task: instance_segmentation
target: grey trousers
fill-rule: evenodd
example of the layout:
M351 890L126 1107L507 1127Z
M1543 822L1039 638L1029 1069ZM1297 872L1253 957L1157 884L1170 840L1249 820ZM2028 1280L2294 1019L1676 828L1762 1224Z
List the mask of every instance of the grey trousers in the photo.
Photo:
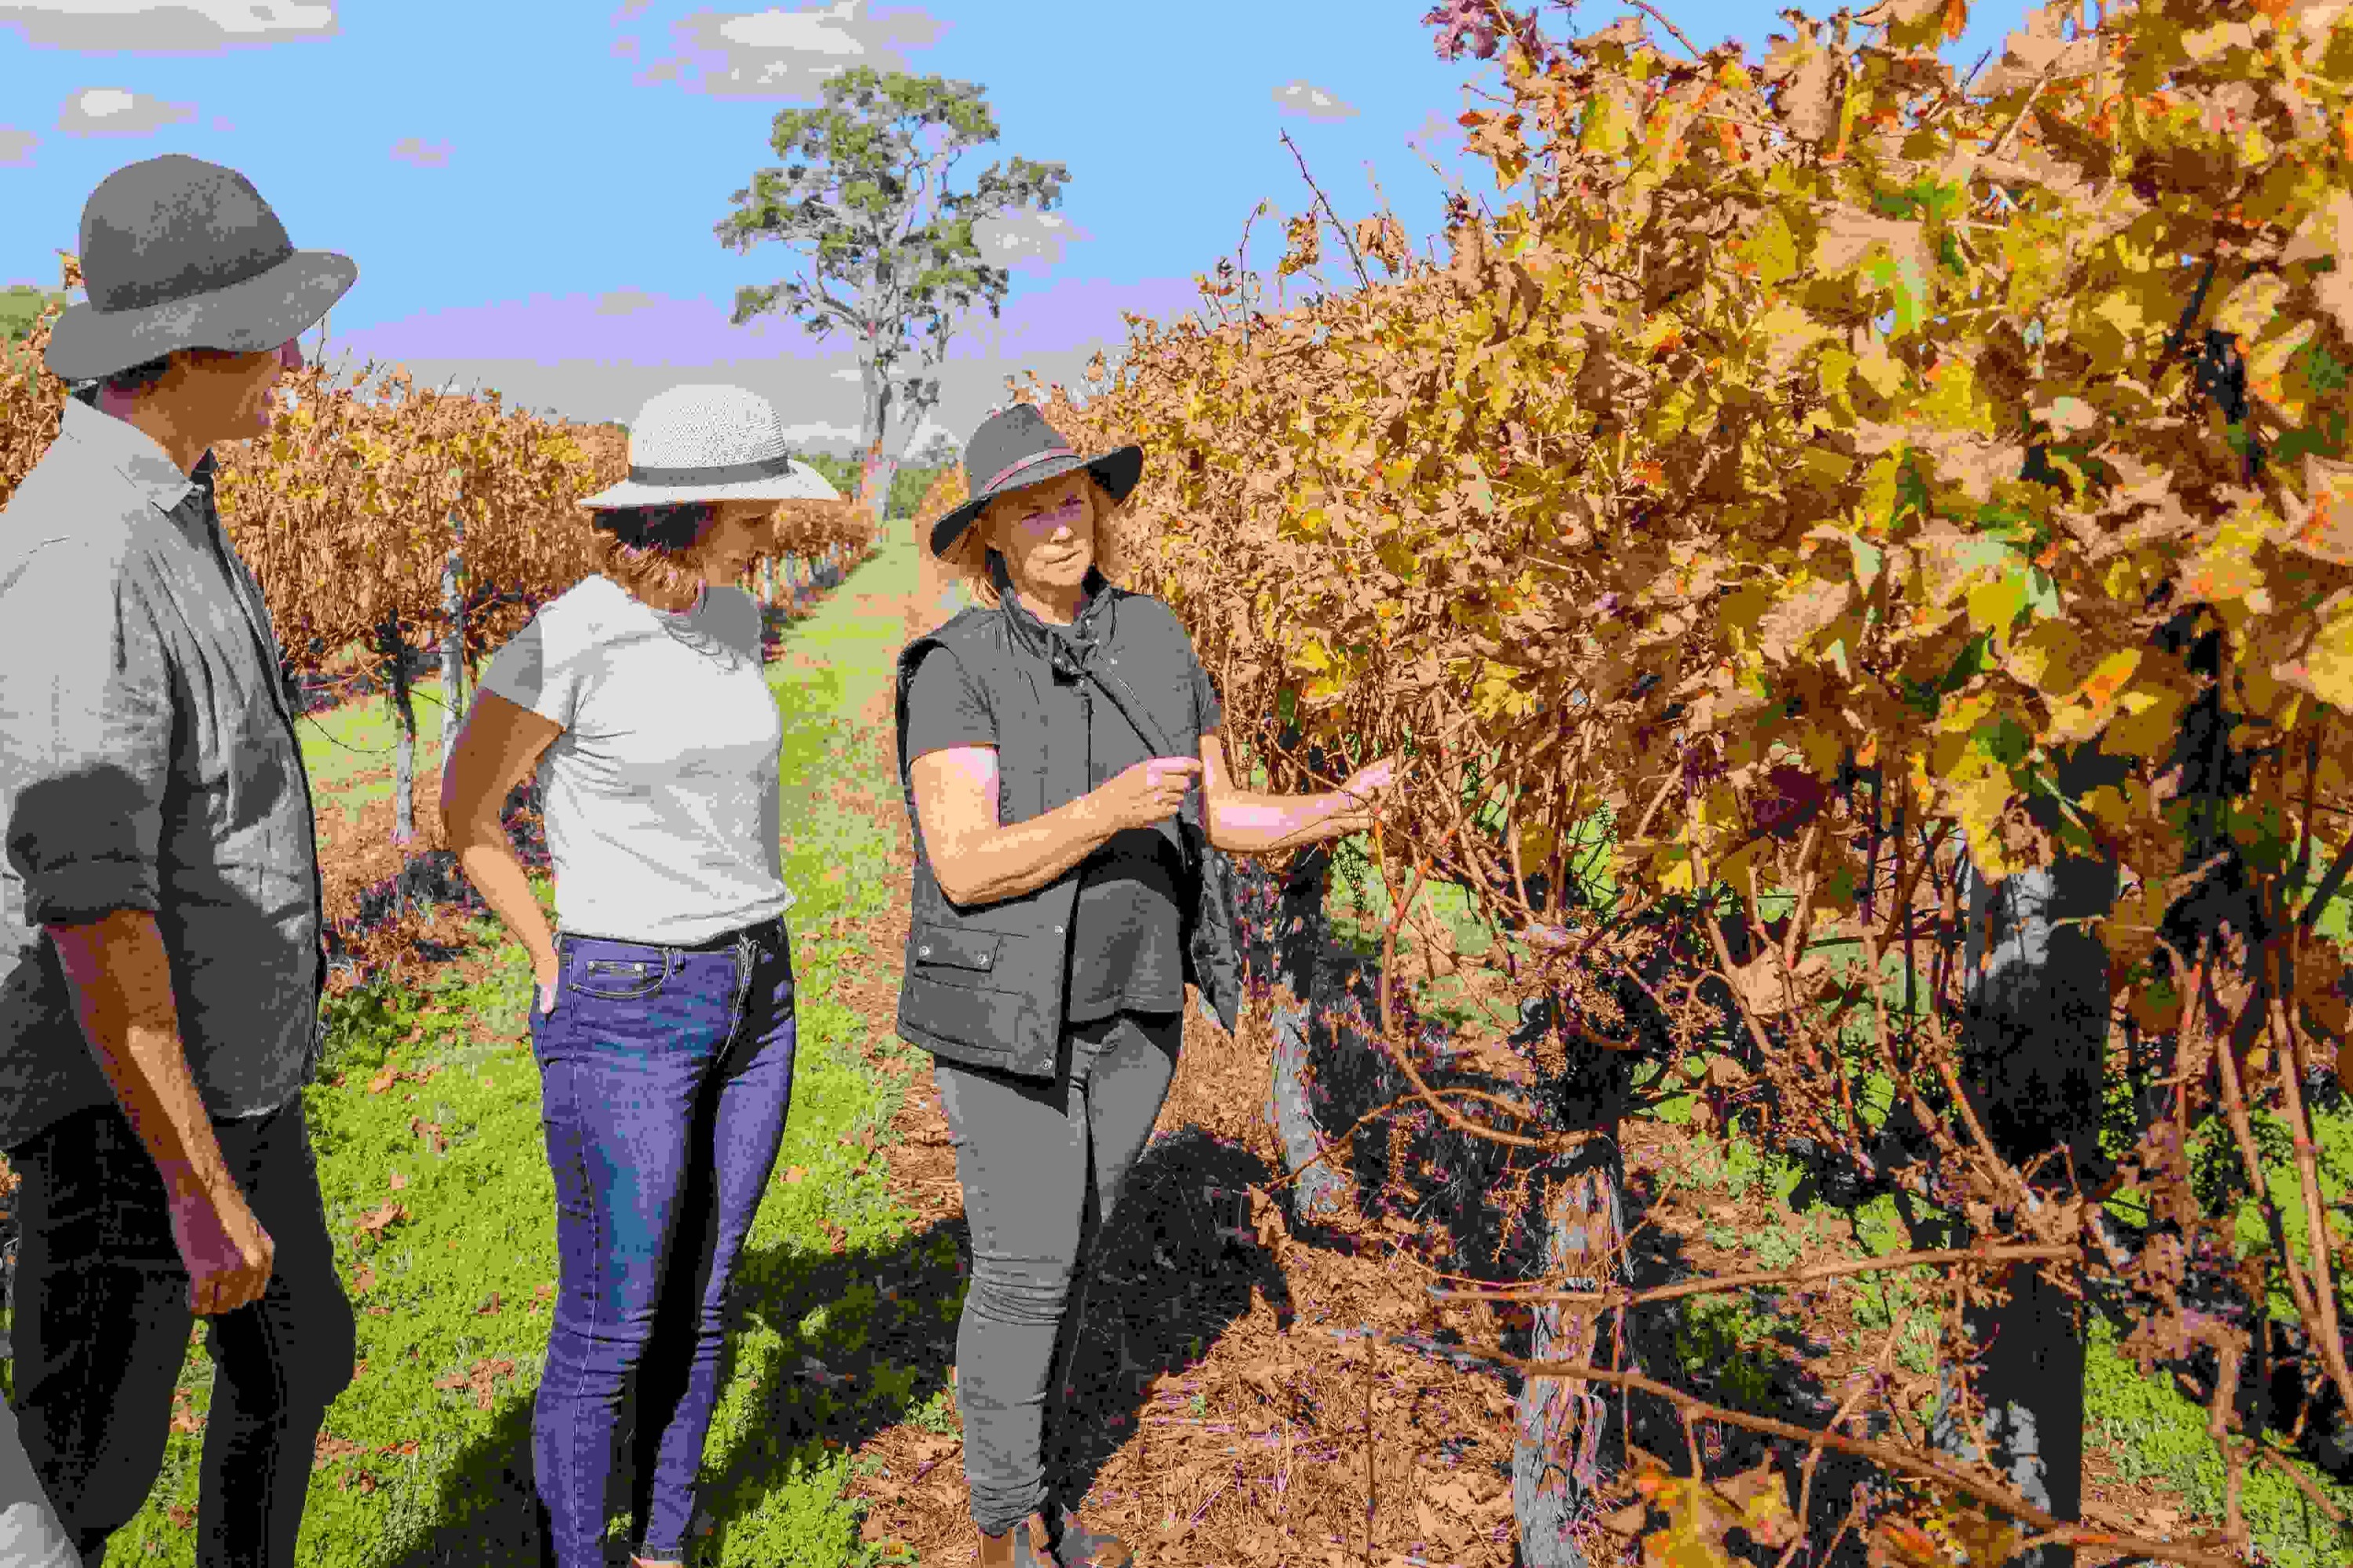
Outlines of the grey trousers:
M1166 1097L1181 1038L1182 1014L1125 1014L1071 1026L1066 1044L1069 1071L1052 1083L939 1062L934 1074L955 1146L973 1245L973 1268L957 1335L956 1387L973 1517L983 1532L999 1535L1032 1512L1077 1506L1059 1454L1050 1478L1047 1456L1068 1442L1077 1412L1071 1383L1096 1245Z
M2063 1150L2081 1172L2097 1156L2111 998L2105 949L2094 929L2069 922L2105 915L2113 907L2119 879L2113 864L2063 858L2050 867L1992 882L1965 866L1967 1012L1963 1036L1963 1089L1998 1152L2016 1163ZM1963 1319L1980 1367L1978 1386L1992 1461L2028 1500L2064 1521L2081 1519L2086 1344L2069 1299L2027 1266L2010 1275L2006 1303L1968 1309ZM1939 1447L1965 1459L1980 1457L1978 1437L1958 1420L1957 1380L1947 1367L1932 1425ZM2019 1568L2073 1568L2073 1548L2047 1545L2016 1558ZM2063 1187L2068 1174L2063 1160L2047 1175Z

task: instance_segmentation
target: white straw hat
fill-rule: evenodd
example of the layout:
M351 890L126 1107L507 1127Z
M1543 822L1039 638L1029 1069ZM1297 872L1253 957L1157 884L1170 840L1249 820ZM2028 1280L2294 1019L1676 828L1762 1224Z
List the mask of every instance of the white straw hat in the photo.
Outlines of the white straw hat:
M807 465L795 461L779 417L766 399L748 390L726 385L688 385L671 387L646 402L628 432L629 474L625 481L576 503L595 509L736 500L828 499L836 494Z

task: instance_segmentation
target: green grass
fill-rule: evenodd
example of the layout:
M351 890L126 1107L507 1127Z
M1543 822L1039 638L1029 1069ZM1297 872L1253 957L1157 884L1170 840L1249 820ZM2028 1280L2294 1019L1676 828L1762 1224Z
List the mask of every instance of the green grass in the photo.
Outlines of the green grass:
M451 974L418 992L373 987L331 1001L328 1054L320 1082L305 1091L339 1269L348 1282L364 1261L375 1282L358 1300L363 1372L328 1413L327 1434L363 1451L332 1456L313 1474L299 1561L327 1568L394 1568L522 1561L531 1529L531 1406L544 1353L550 1315L530 1307L556 1277L551 1188L525 1025L529 965L494 920L470 923L497 954L493 976L469 985ZM708 1446L701 1503L715 1524L702 1548L715 1565L862 1564L881 1560L858 1540L858 1510L844 1497L851 1451L866 1432L903 1419L953 1431L944 1356L909 1351L947 1338L961 1304L953 1243L892 1202L876 1154L902 1089L865 1065L858 1044L868 1024L836 996L841 963L896 891L887 858L895 791L852 724L864 700L883 687L901 630L863 611L859 597L913 588L913 549L886 548L791 634L769 677L783 711L786 850L799 995L799 1056L785 1145L739 1266L744 1316ZM201 1435L174 1433L149 1504L115 1540L124 1562L191 1564L194 1531L173 1521L195 1504ZM323 812L359 794L354 757L389 748L394 729L380 698L320 715L303 737ZM192 1345L181 1382L195 1412L209 1404L211 1361ZM406 1214L362 1242L360 1220L396 1200ZM385 1065L432 1076L370 1094L368 1081ZM815 933L838 917L849 936L838 943ZM412 1119L438 1126L445 1148L412 1129ZM480 1409L470 1379L479 1370L490 1401Z
M2115 1347L2115 1328L2095 1313L2092 1320L2085 1391L2088 1436L2126 1480L2152 1479L2181 1497L2202 1518L2220 1518L2224 1499L2222 1464L2207 1432L2208 1413L2162 1375L2144 1379ZM1778 1315L1762 1308L1754 1291L1705 1299L1674 1319L1675 1353L1687 1373L1710 1373L1720 1394L1735 1404L1765 1400L1775 1351L1767 1339ZM1717 1245L1745 1245L1762 1266L1786 1266L1795 1249L1810 1257L1888 1255L1911 1245L1892 1198L1883 1196L1847 1212L1811 1202L1778 1227L1747 1236L1725 1229ZM2353 1532L2339 1532L2285 1477L2260 1466L2244 1476L2242 1505L2255 1540L2275 1568L2334 1568L2347 1561ZM1899 1365L1924 1376L1935 1369L1936 1325L1924 1308L1941 1287L1929 1269L1914 1268L1861 1278L1855 1316L1869 1350L1907 1319L1911 1324L1896 1353ZM1662 1181L1661 1201L1683 1184L1736 1198L1756 1185L1768 1183L1778 1203L1788 1208L1798 1183L1797 1167L1740 1138L1719 1149L1704 1146L1691 1153L1684 1176ZM2288 1460L2337 1507L2353 1513L2353 1488L2333 1482L2298 1457ZM2337 1118L2328 1118L2318 1139L2332 1149L2346 1136Z
M2221 1461L2207 1432L2206 1410L2167 1382L2143 1378L2114 1344L2113 1330L2099 1322L2093 1331L2086 1370L2087 1445L2102 1450L2126 1479L2153 1479L2178 1493L2203 1517L2221 1518L2224 1508L2225 1480ZM2341 1531L2316 1510L2291 1481L2265 1465L2250 1467L2242 1477L2242 1508L2253 1536L2274 1568L2340 1568L2353 1549L2353 1533ZM2331 1483L2301 1460L2291 1460L2339 1510L2353 1510L2353 1488Z

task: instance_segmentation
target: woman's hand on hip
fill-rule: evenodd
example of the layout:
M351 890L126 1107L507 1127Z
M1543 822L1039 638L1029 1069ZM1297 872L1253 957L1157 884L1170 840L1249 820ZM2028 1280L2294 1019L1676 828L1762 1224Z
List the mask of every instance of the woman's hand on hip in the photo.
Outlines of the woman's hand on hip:
M552 951L543 958L534 959L533 971L536 1001L539 1012L543 1016L551 1012L556 998L560 975L560 963L556 955Z
M1176 814L1203 768L1199 758L1152 758L1128 768L1092 792L1106 822L1118 830L1151 827Z

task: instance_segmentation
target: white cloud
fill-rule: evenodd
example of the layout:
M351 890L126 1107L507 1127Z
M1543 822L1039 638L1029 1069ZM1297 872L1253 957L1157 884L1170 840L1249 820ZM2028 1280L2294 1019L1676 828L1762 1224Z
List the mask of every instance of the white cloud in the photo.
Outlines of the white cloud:
M659 302L650 294L636 288L622 288L597 296L595 306L595 313L601 316L625 315L653 307Z
M31 162L30 154L38 138L32 132L0 126L0 166L28 165Z
M818 98L826 80L855 65L867 64L887 72L909 69L904 50L926 47L937 38L942 25L921 10L902 9L870 14L870 0L833 0L828 4L797 9L777 7L744 14L698 13L672 27L677 54L645 69L637 79L640 85L676 80L710 96Z
M193 105L172 103L145 95L115 88L93 88L73 95L61 110L57 129L68 134L144 135L152 133L165 125L193 120L196 112Z
M630 20L647 9L651 0L623 0L611 19L614 26Z
M34 47L83 52L206 53L230 47L339 36L334 4L305 4L289 0L0 0L0 26L15 26Z
M395 160L407 163L419 167L438 167L447 164L450 148L448 143L427 144L417 137L411 136L396 143L391 150L391 155Z
M1335 121L1355 117L1358 111L1335 95L1303 79L1295 79L1273 90L1273 99L1283 112L1320 121Z
M1060 262L1064 245L1086 240L1090 236L1060 214L1019 211L975 223L974 239L987 260L1008 266L1039 271Z

